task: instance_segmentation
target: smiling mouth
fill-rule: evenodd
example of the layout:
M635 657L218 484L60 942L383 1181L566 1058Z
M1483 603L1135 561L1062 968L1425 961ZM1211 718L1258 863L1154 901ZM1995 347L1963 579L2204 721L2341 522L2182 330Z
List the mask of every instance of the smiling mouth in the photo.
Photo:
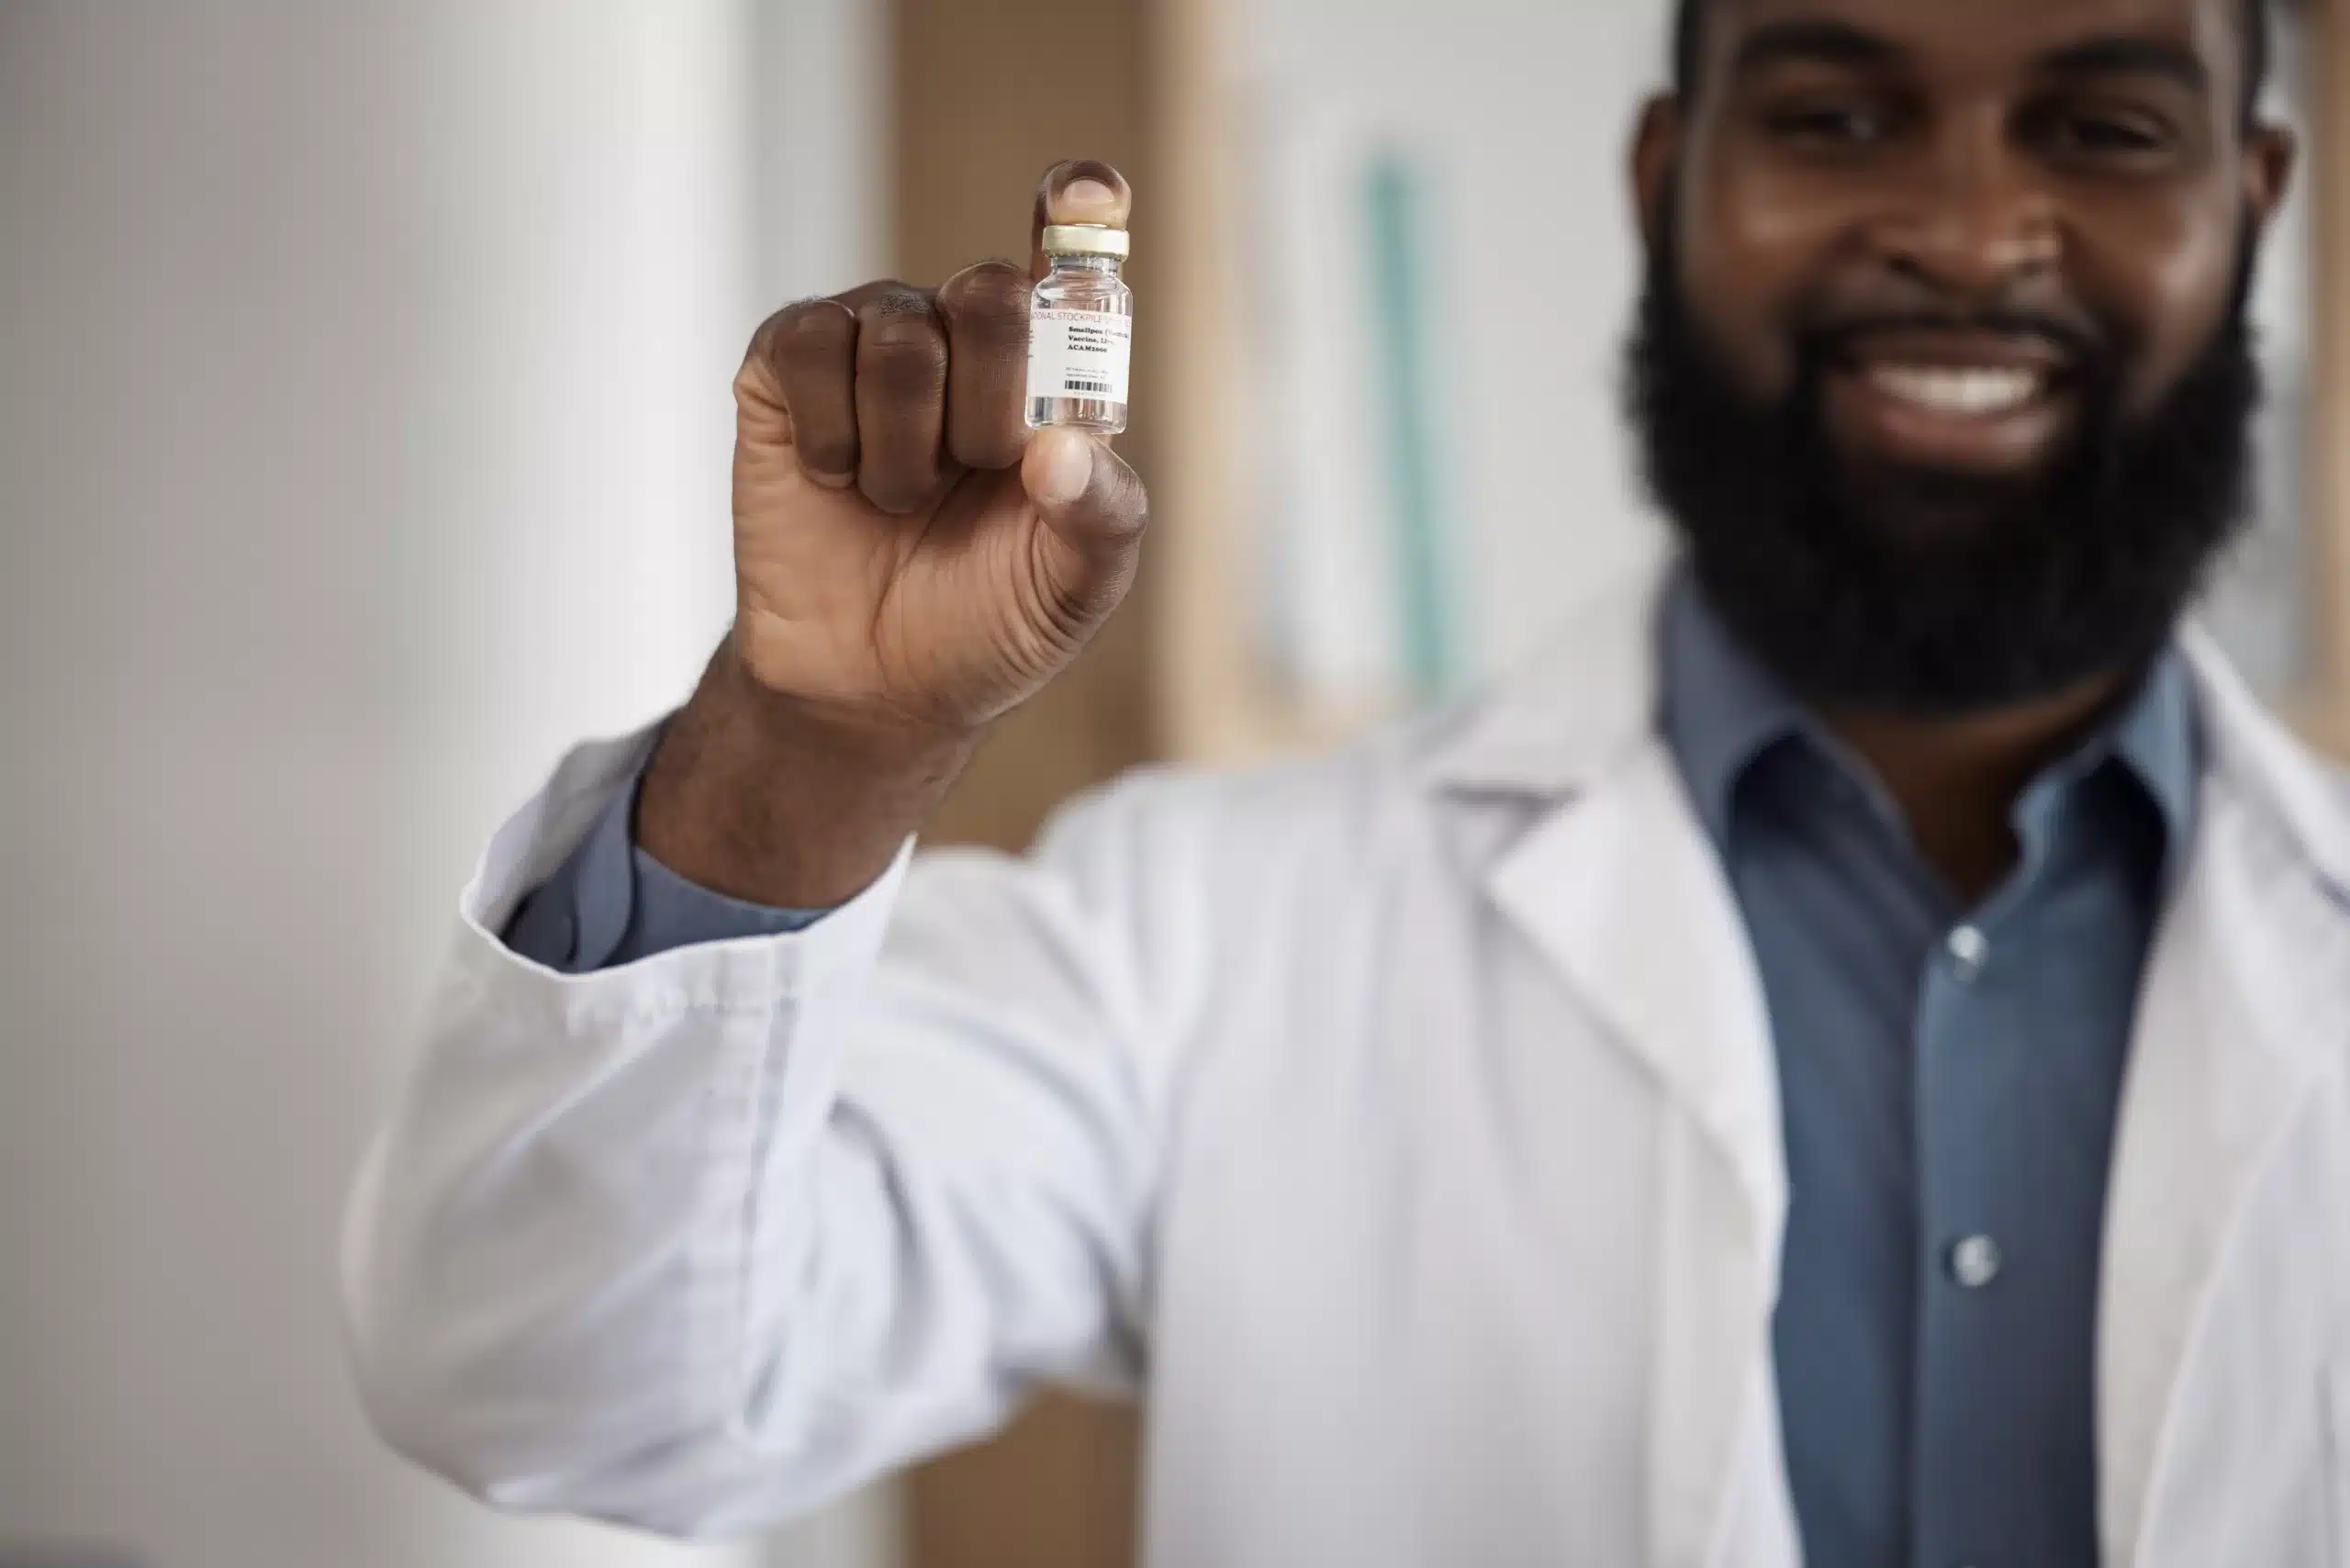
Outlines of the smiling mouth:
M1873 389L1886 398L1927 414L1955 419L1990 419L2015 413L2046 398L2053 389L2053 378L2044 371L2026 368L1948 366L1922 364L1880 364L1866 366L1862 373Z
M1828 383L1828 415L1847 447L1919 466L2012 475L2039 471L2053 460L2077 425L2081 410L2074 360L2056 343L2020 334L1936 331L1887 331L1853 345L1858 351L1841 355Z

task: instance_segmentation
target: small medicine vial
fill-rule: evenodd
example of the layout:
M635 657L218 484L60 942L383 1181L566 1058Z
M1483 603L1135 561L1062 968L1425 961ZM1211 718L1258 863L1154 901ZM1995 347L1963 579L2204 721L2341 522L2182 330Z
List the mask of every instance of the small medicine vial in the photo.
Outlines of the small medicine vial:
M1069 426L1113 435L1126 428L1132 325L1132 293L1119 274L1130 249L1126 231L1098 224L1048 226L1041 241L1050 269L1033 292L1025 411L1029 427Z

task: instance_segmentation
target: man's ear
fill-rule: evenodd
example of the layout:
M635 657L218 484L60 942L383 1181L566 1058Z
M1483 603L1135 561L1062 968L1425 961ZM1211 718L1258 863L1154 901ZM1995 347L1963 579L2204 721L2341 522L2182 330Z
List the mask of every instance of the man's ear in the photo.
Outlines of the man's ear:
M2293 129L2283 125L2265 124L2255 129L2247 137L2244 151L2247 200L2256 225L2264 231L2288 195L2300 158L2299 138Z
M1636 223L1648 249L1653 253L1658 248L1666 226L1668 202L1672 199L1674 171L1680 160L1685 123L1678 99L1667 93L1651 96L1643 107L1632 144L1630 175Z

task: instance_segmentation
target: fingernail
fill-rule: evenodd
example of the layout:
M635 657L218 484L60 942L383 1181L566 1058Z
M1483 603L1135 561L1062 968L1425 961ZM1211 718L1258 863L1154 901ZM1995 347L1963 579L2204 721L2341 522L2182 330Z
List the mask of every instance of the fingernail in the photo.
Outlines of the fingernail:
M1061 200L1066 206L1076 207L1106 207L1114 206L1117 198L1115 190L1102 181L1088 176L1072 181L1061 192Z
M1064 508L1082 496L1091 481L1092 463L1091 445L1083 437L1069 431L1046 431L1038 440L1047 443L1039 477L1039 500L1047 505Z

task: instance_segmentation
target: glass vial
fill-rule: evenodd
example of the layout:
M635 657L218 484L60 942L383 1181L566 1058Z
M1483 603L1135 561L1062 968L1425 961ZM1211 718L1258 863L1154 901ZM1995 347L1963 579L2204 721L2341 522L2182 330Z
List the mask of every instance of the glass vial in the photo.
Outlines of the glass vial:
M1115 434L1126 428L1132 324L1132 293L1119 274L1130 245L1125 230L1100 225L1064 225L1046 228L1042 241L1050 268L1033 292L1025 411L1029 427L1066 426Z

